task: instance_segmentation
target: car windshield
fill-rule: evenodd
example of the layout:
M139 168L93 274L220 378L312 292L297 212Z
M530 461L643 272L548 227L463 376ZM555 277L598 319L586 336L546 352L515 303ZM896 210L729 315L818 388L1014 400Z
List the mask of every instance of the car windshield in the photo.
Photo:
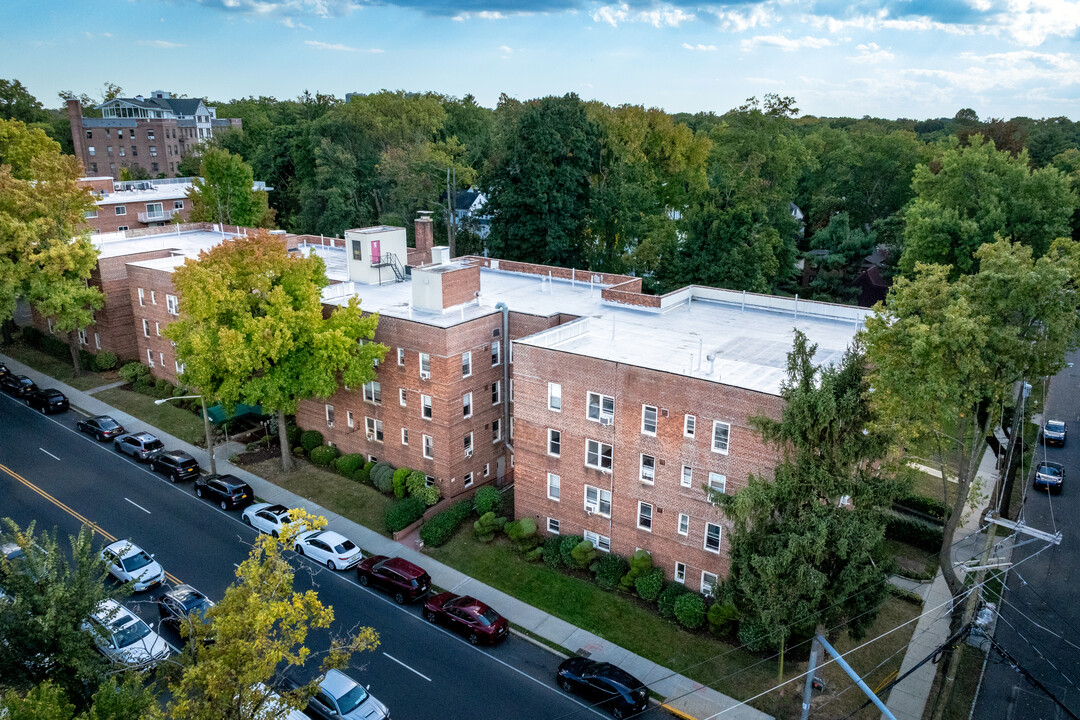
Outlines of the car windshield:
M97 421L100 428L107 430L112 429L118 427L118 423L113 420L109 418L104 418Z
M333 547L337 553L344 553L353 551L356 547L354 543L347 539L341 543Z
M494 625L500 616L497 612L490 608L481 613L478 613L478 617L481 623L486 626Z
M1051 421L1046 424L1046 429L1052 432L1060 432L1064 431L1065 427L1065 423L1058 421Z
M1062 473L1061 468L1050 465L1043 465L1039 470L1040 473L1046 475L1054 477L1059 477Z
M365 688L361 685L357 684L344 695L336 700L342 715L347 715L361 705L367 699L368 694Z
M186 610L189 615L197 617L202 617L213 606L207 598L201 598L190 603L186 606Z
M148 554L143 551L139 551L138 553L129 557L122 559L121 562L123 569L130 573L140 569L150 564L152 560Z
M123 616L109 623L110 630L111 630L119 648L124 648L144 638L150 634L151 630L142 620L136 620L132 623L130 618ZM124 623L130 623L125 626Z
M164 447L163 443L159 440L153 440L155 441L148 442L145 446L147 450L152 450L161 449Z

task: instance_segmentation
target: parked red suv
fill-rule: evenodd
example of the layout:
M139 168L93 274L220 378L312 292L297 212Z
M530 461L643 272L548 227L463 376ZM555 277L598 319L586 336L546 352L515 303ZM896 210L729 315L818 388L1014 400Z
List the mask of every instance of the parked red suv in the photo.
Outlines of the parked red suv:
M428 599L424 608L424 618L433 623L442 623L467 638L474 645L482 642L492 644L507 637L509 626L508 621L488 605L470 596L461 596L446 592Z
M431 579L426 571L405 559L397 557L391 558L380 554L366 559L357 566L357 574L360 584L366 586L372 585L391 593L398 604L414 601L426 595L431 586Z

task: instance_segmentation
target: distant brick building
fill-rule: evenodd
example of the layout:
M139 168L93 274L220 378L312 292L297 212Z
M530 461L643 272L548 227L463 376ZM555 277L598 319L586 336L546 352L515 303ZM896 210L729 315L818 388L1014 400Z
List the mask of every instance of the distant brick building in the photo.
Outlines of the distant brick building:
M114 181L111 176L80 178L79 183L90 188L94 196L95 209L87 213L86 221L95 233L119 232L163 225L175 222L185 223L190 216L191 204L188 194L192 186L191 178L179 178L167 180L130 181L126 182Z
M102 118L84 118L79 100L67 100L67 109L75 153L88 174L96 176L106 175L119 179L121 169L144 169L152 176L175 176L181 157L198 150L201 143L228 129L241 127L241 119L216 118L216 107L207 107L202 99L173 98L168 92L156 90L148 97L116 98L101 105Z

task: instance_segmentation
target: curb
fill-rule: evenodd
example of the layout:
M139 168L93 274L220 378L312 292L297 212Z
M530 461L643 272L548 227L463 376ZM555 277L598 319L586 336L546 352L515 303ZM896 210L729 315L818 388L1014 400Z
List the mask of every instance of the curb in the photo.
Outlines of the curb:
M541 642L517 630L511 626L508 631L515 636L532 644L552 654L565 660L569 658L570 656L560 652Z
M661 702L657 704L663 709L675 716L687 720L699 720L696 717L679 710L666 703Z

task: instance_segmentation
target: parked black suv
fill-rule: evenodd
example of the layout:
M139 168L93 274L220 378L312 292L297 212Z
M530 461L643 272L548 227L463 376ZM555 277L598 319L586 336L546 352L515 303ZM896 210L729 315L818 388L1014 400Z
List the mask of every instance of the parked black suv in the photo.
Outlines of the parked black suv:
M26 399L29 407L36 409L45 414L56 412L62 412L69 409L69 399L60 391L54 388L44 389L39 387L27 394Z
M248 484L230 474L223 475L213 475L196 480L195 487L196 495L201 498L205 498L218 503L223 510L245 507L254 501L254 493Z
M149 466L152 471L164 474L174 483L198 477L201 472L198 463L190 454L180 450L156 452L149 457Z
M190 631L203 622L207 611L215 605L205 595L188 584L182 584L164 594L159 602L159 611L162 624L172 627L177 633L181 634L181 626L187 625Z
M560 664L557 673L557 682L563 690L580 695L588 701L609 711L616 718L624 718L644 710L648 704L648 689L642 682L617 666L604 662L599 662L582 657L573 657Z
M111 439L123 434L125 431L124 427L112 418L104 414L78 421L76 425L79 431L92 435L99 441Z
M156 452L164 449L163 443L151 433L141 432L121 436L114 441L114 448L119 452L130 455L137 461L144 462L148 461L151 455Z
M6 393L15 397L24 398L38 388L34 382L25 376L8 373L0 378L0 388Z

